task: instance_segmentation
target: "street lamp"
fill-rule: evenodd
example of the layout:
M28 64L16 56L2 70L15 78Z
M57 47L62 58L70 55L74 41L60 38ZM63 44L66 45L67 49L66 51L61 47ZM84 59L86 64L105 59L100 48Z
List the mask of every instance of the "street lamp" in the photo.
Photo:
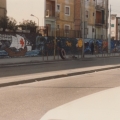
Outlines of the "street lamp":
M38 22L38 29L39 27L39 18L32 14L30 15L36 18L37 18Z

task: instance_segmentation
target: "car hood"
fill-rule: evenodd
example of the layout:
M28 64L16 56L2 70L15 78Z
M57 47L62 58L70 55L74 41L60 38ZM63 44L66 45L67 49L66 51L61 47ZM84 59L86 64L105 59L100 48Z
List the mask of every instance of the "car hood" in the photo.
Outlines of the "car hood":
M118 88L114 88L100 92L84 97L66 104L49 111L49 112L44 115L40 120L120 120L120 87L116 87Z

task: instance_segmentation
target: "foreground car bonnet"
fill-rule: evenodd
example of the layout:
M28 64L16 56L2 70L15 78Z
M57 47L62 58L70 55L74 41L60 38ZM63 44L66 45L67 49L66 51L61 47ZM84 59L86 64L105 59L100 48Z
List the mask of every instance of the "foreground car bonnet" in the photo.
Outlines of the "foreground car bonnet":
M120 120L120 87L116 88L114 88L97 93L84 97L66 104L54 109L50 111L41 118L40 120Z

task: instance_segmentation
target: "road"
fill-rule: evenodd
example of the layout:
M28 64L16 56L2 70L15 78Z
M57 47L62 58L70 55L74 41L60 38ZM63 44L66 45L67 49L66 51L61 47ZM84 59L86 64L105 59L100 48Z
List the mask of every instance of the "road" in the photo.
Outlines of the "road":
M113 57L109 58L86 58L83 60L78 60L62 61L57 61L49 62L41 63L43 62L36 63L32 64L34 63L22 64L12 64L4 66L0 65L0 77L4 77L17 75L21 75L37 73L47 72L54 71L65 70L78 68L82 68L95 66L99 66L112 65L119 64L120 62L120 57Z
M0 88L0 120L38 120L48 111L59 106L67 103L85 96L104 90L120 86L120 69L113 69L115 70L111 70L105 71L92 73L90 74L75 76L65 78L53 79L47 81L35 82L30 84L26 84L22 85Z

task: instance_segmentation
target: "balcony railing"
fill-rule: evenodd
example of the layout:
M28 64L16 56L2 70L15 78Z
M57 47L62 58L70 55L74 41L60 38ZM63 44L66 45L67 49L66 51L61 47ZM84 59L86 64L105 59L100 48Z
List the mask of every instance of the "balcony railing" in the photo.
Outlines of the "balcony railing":
M104 10L105 8L104 0L98 3L96 3L96 9L99 10Z
M46 15L45 16L49 18L50 17L55 17L55 13L49 10L46 10Z

